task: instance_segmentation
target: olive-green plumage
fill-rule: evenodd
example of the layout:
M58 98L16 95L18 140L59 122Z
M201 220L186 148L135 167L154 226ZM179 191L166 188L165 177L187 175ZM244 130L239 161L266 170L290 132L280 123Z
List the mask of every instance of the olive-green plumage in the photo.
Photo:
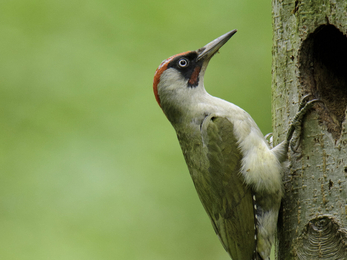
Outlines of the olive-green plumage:
M201 201L210 218L215 231L218 235L226 251L230 253L233 259L250 260L254 254L255 242L254 237L256 234L254 218L254 210L251 187L245 185L240 172L242 155L238 148L237 141L233 133L233 126L229 120L223 117L207 116L203 122L201 128L199 138L195 138L195 143L185 141L185 135L178 133L178 137L189 169L195 186ZM202 161L206 163L200 167L198 166ZM253 243L249 243L249 241L254 241Z

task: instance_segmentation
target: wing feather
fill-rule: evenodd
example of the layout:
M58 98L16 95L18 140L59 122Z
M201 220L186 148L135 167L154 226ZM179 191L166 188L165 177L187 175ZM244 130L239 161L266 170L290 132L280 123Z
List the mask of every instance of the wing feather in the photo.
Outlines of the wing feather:
M201 200L213 224L214 228L224 247L233 259L244 260L248 260L253 259L255 248L255 238L256 233L254 215L254 210L251 187L246 186L240 172L242 155L233 131L233 125L227 118L221 117L210 116L205 119L201 128L203 144L207 147L208 170L202 173L204 181L200 191L198 191Z

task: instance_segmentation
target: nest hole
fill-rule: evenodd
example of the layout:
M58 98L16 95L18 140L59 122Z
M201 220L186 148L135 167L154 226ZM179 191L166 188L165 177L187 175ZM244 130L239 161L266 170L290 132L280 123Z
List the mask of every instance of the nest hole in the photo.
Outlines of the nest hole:
M333 25L320 25L313 33L309 34L306 40L302 44L299 55L300 79L304 92L311 94L324 102L324 106L318 107L319 121L327 126L327 129L336 140L340 138L342 129L342 125L345 119L347 102L347 38L342 32Z

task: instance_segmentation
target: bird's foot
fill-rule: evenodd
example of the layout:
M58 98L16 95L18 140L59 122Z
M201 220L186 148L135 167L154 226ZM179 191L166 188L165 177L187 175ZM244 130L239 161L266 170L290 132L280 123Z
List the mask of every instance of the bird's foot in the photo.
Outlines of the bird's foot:
M308 95L304 96L300 104L299 109L292 122L287 133L287 142L289 142L291 149L295 152L296 152L299 146L300 138L301 135L303 118L306 114L313 106L314 104L318 102L322 102L322 101L318 99L314 99L310 100L308 99L313 95Z
M265 140L266 140L268 144L271 149L273 148L273 133L269 133L265 135Z

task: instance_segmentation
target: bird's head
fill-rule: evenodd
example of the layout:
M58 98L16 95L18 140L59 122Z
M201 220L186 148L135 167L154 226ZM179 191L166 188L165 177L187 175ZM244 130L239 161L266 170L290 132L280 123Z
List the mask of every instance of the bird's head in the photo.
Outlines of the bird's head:
M193 100L205 93L203 82L204 73L210 60L213 56L237 31L233 30L219 37L198 50L181 53L173 56L163 61L157 69L154 77L153 88L155 97L158 103L170 121L173 123L174 119L179 117L182 112L186 110Z

